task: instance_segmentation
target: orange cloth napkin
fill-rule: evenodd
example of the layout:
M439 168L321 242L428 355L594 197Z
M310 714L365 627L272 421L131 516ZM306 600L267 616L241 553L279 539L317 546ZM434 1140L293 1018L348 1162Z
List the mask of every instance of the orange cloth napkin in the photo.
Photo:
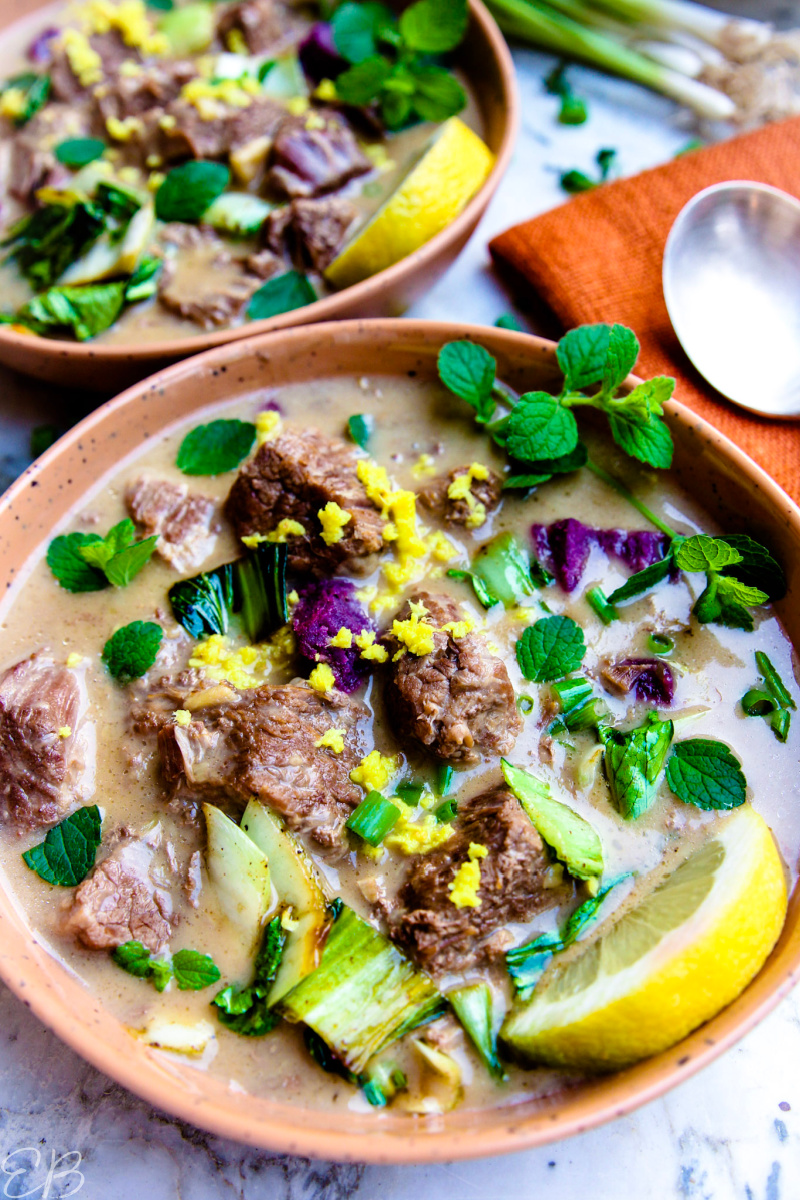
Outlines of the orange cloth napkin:
M668 233L681 208L695 193L714 183L735 179L761 181L800 197L800 118L794 118L692 153L632 178L612 182L505 232L492 241L489 248L497 262L509 266L532 285L566 329L582 323L620 322L635 330L642 346L637 371L646 376L665 374L677 378L675 396L730 437L772 475L795 499L800 502L800 424L757 418L730 404L701 379L683 352L672 329L663 297L661 278L663 252Z

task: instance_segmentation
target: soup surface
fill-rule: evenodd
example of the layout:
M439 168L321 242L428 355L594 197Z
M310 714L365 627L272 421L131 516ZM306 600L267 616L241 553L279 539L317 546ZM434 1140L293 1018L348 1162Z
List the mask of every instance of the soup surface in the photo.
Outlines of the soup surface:
M331 25L318 21L316 6L269 0L241 0L223 5L185 2L148 8L142 0L85 0L82 4L47 6L5 32L0 62L0 155L3 183L2 235L6 249L0 275L4 296L4 320L36 334L127 343L185 337L298 308L357 278L328 279L326 272L433 146L447 118L459 113L452 154L478 153L490 170L491 154L480 141L481 115L461 74L411 55L409 70L435 73L447 92L446 100L412 98L396 113L368 97L345 105L334 82L354 67L337 53ZM486 171L471 186L450 177L450 190L463 188L462 206L482 183ZM419 237L425 241L459 211L456 197L449 215ZM419 243L394 227L406 254ZM362 278L388 263L375 261L360 272Z
M578 1084L585 1070L546 1062L519 1067L513 1046L503 1045L503 1080L493 1077L473 1045L475 1017L439 1013L439 995L467 994L490 1003L489 1041L515 1002L507 952L563 928L569 914L615 883L573 948L555 948L534 998L696 850L709 845L736 815L683 802L668 785L661 756L649 802L626 815L602 732L674 720L673 739L705 738L732 748L747 778L747 798L766 821L792 874L800 845L795 799L799 728L791 724L781 742L766 719L746 716L738 700L758 685L754 651L763 652L790 692L796 691L793 649L768 604L756 609L754 632L697 621L698 575L677 572L601 621L592 588L609 595L639 567L662 560L668 545L619 493L586 468L534 488L499 491L507 459L469 419L464 405L439 384L376 376L322 380L240 398L170 430L97 484L60 532L101 536L129 516L142 536L158 536L155 553L126 585L68 592L52 549L42 546L27 576L4 603L0 731L6 827L0 845L5 882L27 914L32 928L135 1035L193 1061L247 1091L307 1106L366 1108L378 1097L416 1113L513 1103ZM247 603L229 599L225 634L194 628L170 588L239 559L274 562L288 554L288 624L250 640ZM597 429L588 431L589 453L683 537L717 532L712 520L669 477L633 466ZM103 824L96 865L78 887L48 882L21 857L79 805L98 805ZM525 771L592 829L600 866L580 867L568 844L522 806L519 789L504 782L501 759ZM586 640L582 661L535 680L518 647L524 632L563 615ZM237 473L187 476L187 433L219 419L254 444ZM320 994L307 994L325 943L355 913L360 934L381 932L360 976L352 943ZM107 648L112 635L135 622L152 623L161 635L154 663L129 682ZM481 546L489 549L511 592L494 603L463 574L479 568ZM268 948L265 930L284 946L277 982L245 995ZM176 966L182 950L213 959L210 976L188 983ZM587 682L595 707L575 721L564 678ZM413 985L368 972L384 960L413 975ZM376 1009L389 1024L362 1054L362 1024L377 1021ZM400 989L413 1030L385 1016ZM559 548L565 537L584 537L581 552L567 563ZM259 807L271 823L266 844L256 828ZM16 735L33 751L22 771ZM510 550L525 564L522 575L508 567Z

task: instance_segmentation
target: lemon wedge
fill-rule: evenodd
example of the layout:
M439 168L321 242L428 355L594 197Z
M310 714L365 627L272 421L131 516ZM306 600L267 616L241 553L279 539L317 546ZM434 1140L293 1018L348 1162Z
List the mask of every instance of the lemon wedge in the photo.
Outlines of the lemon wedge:
M760 970L780 934L788 904L785 874L772 834L764 821L748 804L743 806L636 906L629 909L581 953L555 969L529 1003L512 1008L500 1034L508 1053L526 1064L539 1063L595 1071L618 1069L670 1047L734 1000Z
M370 220L327 268L324 276L333 287L344 288L387 268L417 250L454 220L486 180L494 164L494 155L476 133L455 116L444 123L420 160Z

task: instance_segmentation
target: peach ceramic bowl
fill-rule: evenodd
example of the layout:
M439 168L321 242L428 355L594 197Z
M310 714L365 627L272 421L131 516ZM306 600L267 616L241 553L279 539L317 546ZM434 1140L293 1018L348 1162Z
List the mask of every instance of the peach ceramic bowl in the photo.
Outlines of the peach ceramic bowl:
M468 34L456 54L456 63L462 68L475 93L484 123L484 138L497 158L488 179L455 220L417 251L377 275L297 310L234 328L199 333L195 336L126 344L81 343L37 337L0 325L0 363L38 379L72 388L83 388L109 396L171 363L216 346L264 332L312 322L359 317L398 316L437 281L460 253L484 212L510 162L519 120L519 106L513 63L503 36L481 0L469 0L471 19ZM48 0L0 0L0 29L44 6Z
M782 936L759 975L733 1004L675 1047L632 1068L539 1101L480 1111L458 1111L419 1119L387 1109L368 1114L318 1111L232 1091L225 1082L138 1042L40 942L14 898L0 887L0 976L56 1034L99 1069L157 1107L216 1134L270 1150L340 1160L417 1163L512 1152L572 1135L624 1114L678 1084L735 1043L776 1005L800 976L800 886L794 890ZM552 342L518 333L439 322L384 320L307 326L235 342L167 369L99 408L38 459L0 500L0 583L10 589L58 523L81 502L89 487L148 440L209 405L250 391L318 377L380 375L436 378L436 355L443 342L465 337L480 341L497 359L500 378L522 392L560 381ZM676 443L676 475L723 524L737 528L741 512L748 513L748 531L768 543L787 569L789 592L778 608L790 638L800 648L800 510L766 474L721 434L678 403L669 403L667 417Z

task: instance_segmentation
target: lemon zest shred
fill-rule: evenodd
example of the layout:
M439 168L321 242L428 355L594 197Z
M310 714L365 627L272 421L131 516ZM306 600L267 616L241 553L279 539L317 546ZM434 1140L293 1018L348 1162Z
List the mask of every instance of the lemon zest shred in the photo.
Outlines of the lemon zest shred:
M343 625L335 635L329 639L328 645L332 648L350 649L353 644L353 632L348 628Z
M358 766L351 771L349 776L351 781L363 787L368 791L374 790L381 791L398 771L400 763L398 756L384 756L376 748L362 759Z
M324 663L319 663L311 672L308 682L313 689L321 694L325 694L333 690L335 686L335 678L332 670L328 664Z
M315 743L315 747L320 748L327 748L338 754L342 753L344 749L344 739L346 731L342 729L335 728L331 728L324 733Z
M71 652L66 659L66 666L69 668L74 668L84 661L84 656L76 652Z
M58 737L61 739L65 739L71 736L72 732L72 727L65 725L58 728Z
M437 849L447 841L455 832L452 824L438 821L433 813L429 812L420 804L422 811L418 814L417 809L404 804L398 796L392 796L392 802L402 811L399 819L382 843L390 849L397 850L406 855L425 854Z
M470 907L477 908L481 906L481 901L477 895L481 880L480 860L488 856L488 848L480 843L470 843L468 851L468 860L461 864L448 887L451 902L458 908Z
M267 442L272 440L280 433L282 426L281 414L270 409L257 414L255 418L256 434L256 445L258 449Z
M173 716L176 724L179 726L186 726L190 724L192 719L191 712L185 709L178 709L173 712Z
M330 546L342 540L345 526L352 521L352 514L341 508L336 501L328 501L324 507L317 512L322 527L321 536L326 545Z

